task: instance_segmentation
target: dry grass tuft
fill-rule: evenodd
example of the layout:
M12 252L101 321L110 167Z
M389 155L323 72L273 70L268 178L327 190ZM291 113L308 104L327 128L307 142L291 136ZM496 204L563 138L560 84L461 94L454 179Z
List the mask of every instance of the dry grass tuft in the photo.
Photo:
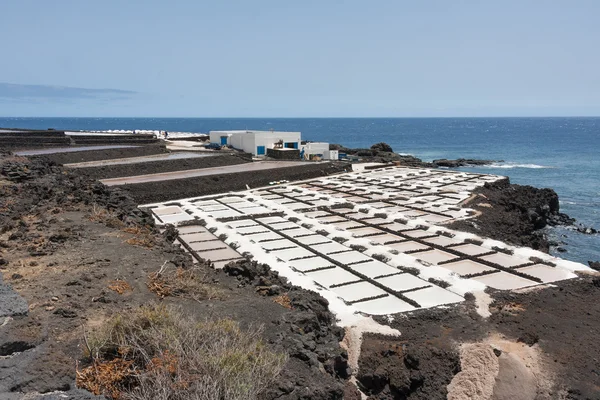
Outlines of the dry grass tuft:
M118 293L119 294L123 294L127 291L133 291L133 289L129 283L123 280L118 279L110 282L108 288Z
M147 283L148 289L162 298L171 296L178 297L190 298L198 301L202 300L222 298L224 293L214 285L212 285L206 281L205 277L198 268L182 269L184 268L169 268L166 262L160 270L149 274Z
M154 233L148 228L143 226L133 226L129 227L123 228L121 230L127 233L135 235L126 241L127 244L143 247L150 248L154 247L156 245L156 241Z
M98 394L100 393L113 399L142 400L176 400L193 399L216 400L244 400L259 399L261 393L278 375L287 359L284 354L273 352L266 347L260 338L261 330L253 327L243 331L236 322L226 319L199 322L175 310L162 306L145 306L114 317L86 341L86 346L93 359L91 366L77 372L77 385Z
M98 205L94 204L90 213L89 218L90 221L100 223L112 228L124 228L125 224L118 216L116 213Z
M287 294L284 294L277 296L272 300L275 302L286 308L291 309L292 309L291 301L288 295Z

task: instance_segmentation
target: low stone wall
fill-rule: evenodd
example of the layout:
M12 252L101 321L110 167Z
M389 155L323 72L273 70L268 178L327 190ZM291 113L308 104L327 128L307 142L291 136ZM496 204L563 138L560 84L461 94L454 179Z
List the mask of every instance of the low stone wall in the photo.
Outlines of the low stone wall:
M153 155L166 153L168 152L164 144L160 143L158 144L146 145L142 145L138 147L121 148L97 150L90 150L65 153L59 153L36 156L32 156L31 158L42 158L60 164L76 163L83 162L105 160Z
M205 176L173 180L125 185L120 187L128 191L140 204L171 200L225 192L229 191L246 190L248 186L252 188L267 186L270 182L284 180L293 181L314 178L344 172L351 171L351 165L344 163L320 163L311 165L288 167L274 169L227 174Z
M12 149L41 147L60 146L67 146L71 144L71 141L69 137L65 135L63 131L53 131L55 130L41 131L24 130L16 129L4 130L0 129L0 147L8 148Z

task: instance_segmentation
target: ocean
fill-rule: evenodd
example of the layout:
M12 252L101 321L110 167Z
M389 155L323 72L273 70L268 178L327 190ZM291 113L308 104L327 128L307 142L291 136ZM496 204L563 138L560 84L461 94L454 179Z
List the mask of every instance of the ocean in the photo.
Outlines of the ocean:
M205 133L211 130L243 129L301 131L304 140L322 141L342 144L348 147L368 147L377 142L385 142L391 145L395 152L413 155L427 161L439 158L470 158L498 160L494 165L463 170L508 176L513 183L552 188L559 194L561 210L585 225L600 229L600 118L588 117L551 118L213 118L0 118L0 127L17 127L37 129L94 130L158 130ZM565 243L566 253L556 254L570 260L585 263L589 260L600 260L600 235L585 235L568 228L549 229L550 236Z

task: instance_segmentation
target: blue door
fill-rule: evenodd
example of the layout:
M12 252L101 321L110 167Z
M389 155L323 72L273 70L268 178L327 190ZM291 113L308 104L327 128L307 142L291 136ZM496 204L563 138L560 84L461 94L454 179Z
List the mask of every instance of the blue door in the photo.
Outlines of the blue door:
M221 136L220 139L220 144L223 145L227 145L227 136Z
M264 155L265 153L265 146L257 146L257 155Z

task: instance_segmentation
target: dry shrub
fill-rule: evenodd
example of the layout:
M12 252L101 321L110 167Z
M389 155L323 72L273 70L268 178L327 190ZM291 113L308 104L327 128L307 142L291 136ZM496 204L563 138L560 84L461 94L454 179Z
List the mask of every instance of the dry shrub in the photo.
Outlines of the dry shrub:
M286 361L286 355L270 351L259 338L263 330L252 327L243 331L236 322L229 319L198 321L173 309L162 306L145 306L114 317L86 341L89 353L95 358L92 366L78 372L78 386L86 388L91 388L114 399L143 400L175 400L194 399L217 400L247 400L260 398L260 393L276 378ZM102 379L105 374L96 367L110 362L127 368L116 369L110 377L116 377L120 379Z
M125 360L121 358L117 358L109 361L94 361L92 366L76 371L76 383L78 387L83 388L96 395L104 394L114 399L121 399L122 387L126 386L132 379L135 372L132 368L133 361Z
M110 282L108 286L108 288L118 293L119 294L123 294L127 291L132 291L133 289L129 283L123 280L121 280L117 279Z
M185 269L180 267L176 268L169 268L166 262L160 270L149 274L147 283L148 289L162 298L170 296L190 298L198 301L202 300L219 298L223 296L223 292L213 285L207 283L204 276L198 268Z

